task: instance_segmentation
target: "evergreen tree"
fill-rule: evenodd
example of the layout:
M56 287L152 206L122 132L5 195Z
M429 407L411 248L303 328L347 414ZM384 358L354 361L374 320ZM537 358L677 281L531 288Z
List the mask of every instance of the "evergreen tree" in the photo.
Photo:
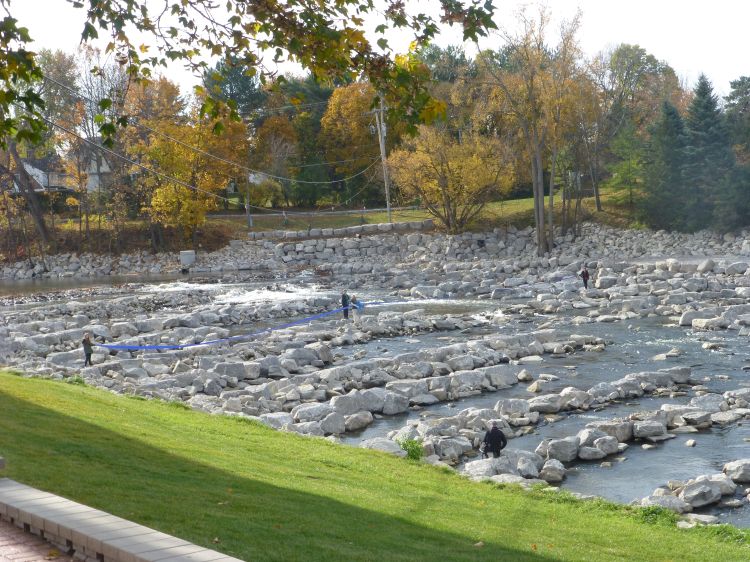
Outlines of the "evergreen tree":
M614 139L611 146L611 150L617 161L613 162L608 168L612 175L605 184L609 187L625 195L621 198L626 199L632 220L636 203L641 197L643 169L643 141L639 136L633 123L629 121L620 131Z
M261 87L260 81L256 75L250 73L248 68L233 62L219 61L214 69L204 73L203 84L210 95L225 102L233 102L236 106L238 114L247 122L255 121L258 117L258 112L263 106L266 98L266 94Z
M683 121L676 107L664 100L660 117L650 129L650 139L647 151L648 156L644 168L644 197L641 204L641 217L644 223L655 229L680 230L685 228L685 205L680 204L684 199L682 172L685 158L685 130Z
M721 231L728 231L750 225L750 165L737 166L727 175L722 184L714 212L716 220L714 226Z
M705 75L701 75L694 90L694 98L689 108L686 123L687 142L685 150L685 161L682 171L683 175L686 218L684 224L685 230L692 231L711 226L721 226L721 217L714 214L718 201L726 197L721 191L727 184L727 179L734 166L734 158L725 121L718 104L718 98L714 95L712 87Z
M750 164L750 76L743 76L738 79L730 82L731 90L729 95L725 98L726 102L726 113L732 141L735 145L738 159L745 164Z

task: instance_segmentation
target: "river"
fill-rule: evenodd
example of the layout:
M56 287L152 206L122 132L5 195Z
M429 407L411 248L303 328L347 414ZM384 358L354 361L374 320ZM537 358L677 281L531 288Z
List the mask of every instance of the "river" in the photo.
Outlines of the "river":
M459 332L436 332L414 336L384 338L335 350L350 359L364 352L367 357L387 356L469 340L491 332L506 333L527 332L550 326L565 333L599 336L607 341L606 351L577 352L558 359L546 355L544 362L524 366L535 377L543 372L559 378L547 384L545 391L557 391L567 386L587 389L598 382L615 380L629 373L678 366L689 366L711 391L720 392L750 385L750 357L747 338L740 338L734 331L698 332L677 326L665 318L647 318L607 323L572 324L572 315L517 314L511 305L503 304L505 314L499 315L497 301L464 299L460 300L416 300L406 303L371 307L368 311L424 309L431 314L446 313L495 317L493 326ZM625 503L644 497L669 480L686 480L703 474L718 473L726 462L750 456L750 426L741 422L727 427L680 435L648 451L634 444L622 454L609 459L611 468L602 467L600 462L576 462L562 485L565 489ZM169 291L208 291L214 303L270 303L317 295L338 298L339 292L322 280L304 275L290 282L267 280L236 283L228 283L206 278L112 278L105 281L59 280L0 285L0 296L5 296L0 311L41 306L46 302L68 299L82 292L88 300L105 299L126 293L148 294ZM591 421L626 415L635 411L658 409L662 403L684 404L690 399L686 397L645 397L581 414L564 415L552 423L540 423L534 432L511 440L508 447L532 450L545 438L572 435ZM354 446L364 439L382 436L422 416L446 416L468 407L492 407L500 398L533 396L522 383L509 389L422 408L400 416L380 417L363 431L345 435L340 441ZM743 527L750 527L750 506L745 501L740 508L710 510L724 521ZM391 294L361 294L366 301L380 300L403 301ZM272 325L266 324L233 328L233 336ZM681 351L677 357L666 359L655 357L672 349ZM701 346L707 341L719 345L718 351L708 351ZM696 447L684 446L688 438L696 441Z

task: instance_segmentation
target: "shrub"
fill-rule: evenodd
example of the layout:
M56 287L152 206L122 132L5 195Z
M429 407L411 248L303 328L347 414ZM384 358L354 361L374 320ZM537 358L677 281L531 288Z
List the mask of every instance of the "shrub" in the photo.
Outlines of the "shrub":
M76 375L65 379L65 382L68 384L86 386L86 382L80 375Z
M407 458L411 460L420 460L422 457L424 452L422 444L420 441L413 439L405 439L398 442L400 446L407 454Z

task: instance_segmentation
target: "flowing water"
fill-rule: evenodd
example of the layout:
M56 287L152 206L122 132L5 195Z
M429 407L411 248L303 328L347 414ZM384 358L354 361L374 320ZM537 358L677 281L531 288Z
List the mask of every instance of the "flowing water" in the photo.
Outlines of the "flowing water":
M524 366L534 377L543 373L556 375L560 379L546 384L544 392L554 392L570 385L584 390L599 382L615 380L629 373L678 366L689 366L711 391L720 392L750 385L750 357L747 339L732 331L698 332L676 326L664 318L650 318L608 323L572 324L570 315L495 315L496 324L459 332L440 332L381 339L334 350L352 360L355 353L365 351L367 357L391 357L404 352L436 347L481 337L486 334L528 332L550 325L563 333L593 335L605 339L608 344L605 352L580 351L561 358L545 357L542 363ZM608 459L612 467L602 467L600 462L579 462L574 465L562 487L580 493L596 495L618 502L627 503L647 495L670 480L684 480L700 475L720 472L724 462L750 457L750 424L741 423L680 436L647 451L634 444L622 454ZM0 285L0 295L23 294L26 304L19 305L6 298L3 309L9 310L42 305L43 301L67 298L70 290L92 289L90 299L107 299L127 293L152 294L169 291L209 291L215 304L275 303L315 296L339 297L339 293L305 276L283 284L271 282L227 283L185 279L143 278L124 286L115 286L123 280L110 278L106 284L76 280L48 281L24 285ZM533 433L511 440L509 447L534 450L543 438L573 435L591 421L626 415L638 411L658 409L662 403L684 404L690 397L643 397L582 414L563 415L554 423L541 423ZM379 418L363 431L345 435L342 441L353 446L365 439L382 436L422 416L449 416L467 407L493 407L498 399L512 397L529 398L533 395L521 383L509 389L427 407L398 416ZM481 317L495 314L498 304L492 300L421 300L366 308L365 314L384 310L405 311L419 308L430 314L456 314ZM750 528L750 508L746 501L740 509L711 509L724 521ZM233 336L272 326L274 321L232 329ZM678 357L661 360L654 357L675 348L681 351ZM383 294L364 294L366 301L399 299ZM701 345L707 341L720 345L719 351L706 351ZM696 447L684 446L687 439L695 439ZM36 301L27 296L41 293L42 297Z

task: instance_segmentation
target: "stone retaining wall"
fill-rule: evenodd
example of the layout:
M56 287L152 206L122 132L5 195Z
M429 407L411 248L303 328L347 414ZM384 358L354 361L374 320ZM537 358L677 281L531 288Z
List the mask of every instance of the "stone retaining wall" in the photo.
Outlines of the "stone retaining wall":
M387 223L369 224L340 228L311 228L306 230L290 231L279 230L254 232L248 233L248 240L288 239L308 239L342 237L355 237L359 235L367 235L381 233L419 231L429 231L434 229L434 223L432 219L427 219L422 221L418 221L395 223Z

